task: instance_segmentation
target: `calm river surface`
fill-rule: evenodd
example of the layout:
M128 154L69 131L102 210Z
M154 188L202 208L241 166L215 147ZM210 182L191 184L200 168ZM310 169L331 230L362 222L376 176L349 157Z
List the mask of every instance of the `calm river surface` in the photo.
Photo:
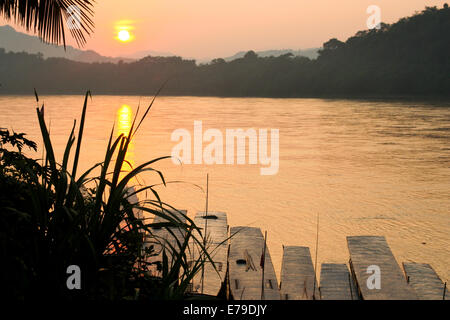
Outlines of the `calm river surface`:
M191 164L177 165L168 159L155 166L163 171L167 180L189 182L184 184L172 184L160 189L162 198L192 215L205 208L205 193L192 184L205 186L207 172L210 176L209 211L227 211L230 226L244 225L255 226L268 231L268 246L278 274L281 266L282 245L308 245L314 258L317 214L320 215L318 262L348 262L349 255L346 244L346 235L385 235L399 263L405 261L426 262L432 265L445 282L450 276L450 102L415 102L411 101L294 99L159 97L136 137L128 155L128 160L135 165L159 156L169 155L176 142L170 140L173 130L184 128L193 134L194 121L202 121L203 129L219 129L225 137L226 129L272 128L279 129L279 172L274 175L260 175L261 164L220 165ZM84 170L102 159L112 125L116 124L115 134L127 131L139 102L142 110L152 100L148 97L124 96L94 96L88 107L81 160ZM45 102L47 121L50 125L53 142L60 160L75 117L79 119L83 102L83 96L44 96L40 99ZM0 126L26 133L40 145L39 133L34 96L0 96ZM148 174L142 177L141 183L157 183L157 176ZM35 156L40 158L41 150Z

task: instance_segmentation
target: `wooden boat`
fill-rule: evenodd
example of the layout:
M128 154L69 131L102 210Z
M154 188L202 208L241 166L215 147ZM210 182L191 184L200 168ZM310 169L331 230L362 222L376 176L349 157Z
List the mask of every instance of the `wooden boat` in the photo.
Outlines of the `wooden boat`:
M261 261L264 248L264 239L260 229L252 227L232 227L230 231L229 270L229 288L233 299L240 300L279 300L280 296L276 274L270 256L269 250L266 248L264 263L264 284L262 281L263 270Z

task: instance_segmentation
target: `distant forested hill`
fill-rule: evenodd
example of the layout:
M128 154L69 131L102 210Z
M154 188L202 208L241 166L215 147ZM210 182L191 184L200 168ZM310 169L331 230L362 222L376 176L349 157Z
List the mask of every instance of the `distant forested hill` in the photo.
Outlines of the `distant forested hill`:
M135 59L128 59L116 57L105 57L92 50L83 50L77 49L71 46L66 46L66 51L62 45L53 45L42 42L37 36L31 36L17 31L10 26L6 25L4 26L0 26L0 48L4 48L5 51L35 53L34 54L41 53L44 58L53 57L67 58L71 60L90 63L91 62L117 62L122 59L123 60L133 61Z
M162 94L177 95L257 96L276 97L292 97L338 95L450 95L450 10L446 4L442 9L430 7L412 17L404 18L391 25L383 24L380 29L361 31L344 42L334 39L325 42L317 60L296 56L289 53L276 57L260 57L252 51L247 52L244 57L230 61L216 59L205 65L197 65L194 60L184 60L179 57L147 57L135 62L123 63L82 63L59 58L45 59L41 56L22 53L8 53L0 50L0 93L31 94L34 87L41 93L80 93L89 88L96 94L153 94L168 78L169 80Z
M268 57L273 56L275 57L290 53L294 56L300 56L307 57L311 59L315 59L319 56L318 55L319 48L308 48L310 49L294 50L290 49L274 50L270 50L260 51L256 52L259 57ZM245 51L240 51L232 56L224 58L223 59L228 62L239 58L243 58L247 52Z

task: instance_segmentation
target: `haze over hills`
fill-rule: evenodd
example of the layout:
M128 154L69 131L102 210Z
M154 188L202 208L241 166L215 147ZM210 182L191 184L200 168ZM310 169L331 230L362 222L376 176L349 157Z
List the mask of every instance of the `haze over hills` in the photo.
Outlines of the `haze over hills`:
M32 54L42 53L44 58L64 58L75 61L91 63L95 62L104 63L108 62L113 63L117 63L122 60L124 62L129 62L141 59L148 56L153 56L168 57L177 55L169 52L162 52L150 50L144 50L120 57L111 57L103 56L92 50L83 50L75 48L71 46L67 46L65 52L63 46L52 45L42 42L38 37L18 32L10 25L0 26L0 48L4 48L8 52L26 52ZM295 56L304 56L313 59L317 58L319 49L313 48L314 49L296 50L288 49L259 51L255 52L262 57L274 56L276 57L284 54L291 53ZM241 51L232 56L224 58L225 61L231 61L243 57L247 51ZM200 63L208 63L214 59L209 58L198 59L192 58L188 58L197 60Z
M18 32L12 27L8 25L0 26L0 48L4 48L6 51L17 52L25 52L33 54L42 53L44 58L64 58L75 61L91 63L94 62L107 62L116 63L120 61L129 62L139 59L145 56L145 55L125 57L109 57L103 56L92 50L83 50L75 48L71 46L67 46L65 51L63 46L53 45L47 44L43 42L37 37ZM152 55L165 55L165 54L157 52L151 52Z
M169 52L162 52L150 50L142 50L144 51L139 51L132 54L126 55L124 56L127 58L135 60L138 60L148 56L157 56L166 57L175 56L177 55Z

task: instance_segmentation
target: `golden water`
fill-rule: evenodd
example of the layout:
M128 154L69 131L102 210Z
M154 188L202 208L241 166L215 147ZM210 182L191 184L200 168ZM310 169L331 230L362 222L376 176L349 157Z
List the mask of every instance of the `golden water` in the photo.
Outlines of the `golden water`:
M278 273L281 266L282 245L308 245L314 258L317 214L320 218L318 262L347 262L349 257L346 245L346 235L385 235L399 263L409 261L430 263L445 282L450 275L450 102L414 102L410 100L384 101L301 99L213 98L183 97L159 97L129 149L128 159L133 166L159 156L169 155L176 142L169 140L174 129L184 128L192 132L194 120L202 120L204 131L210 128L220 129L225 135L225 129L276 128L280 130L280 163L278 175L260 176L260 165L174 165L171 160L162 161L155 167L163 171L168 181L186 181L160 188L163 200L189 211L190 216L205 208L205 193L193 184L205 186L207 172L210 176L209 210L227 211L230 225L245 225L256 226L268 231L268 246ZM143 110L151 99L132 96L94 96L88 107L81 161L84 169L102 159L112 125L116 126L115 134L127 133L138 103ZM75 117L80 118L83 96L48 96L40 98L45 102L47 123L50 123L52 139L60 159ZM33 96L0 96L0 126L28 133L30 137L40 142ZM141 181L147 183L158 182L156 174L146 174Z

